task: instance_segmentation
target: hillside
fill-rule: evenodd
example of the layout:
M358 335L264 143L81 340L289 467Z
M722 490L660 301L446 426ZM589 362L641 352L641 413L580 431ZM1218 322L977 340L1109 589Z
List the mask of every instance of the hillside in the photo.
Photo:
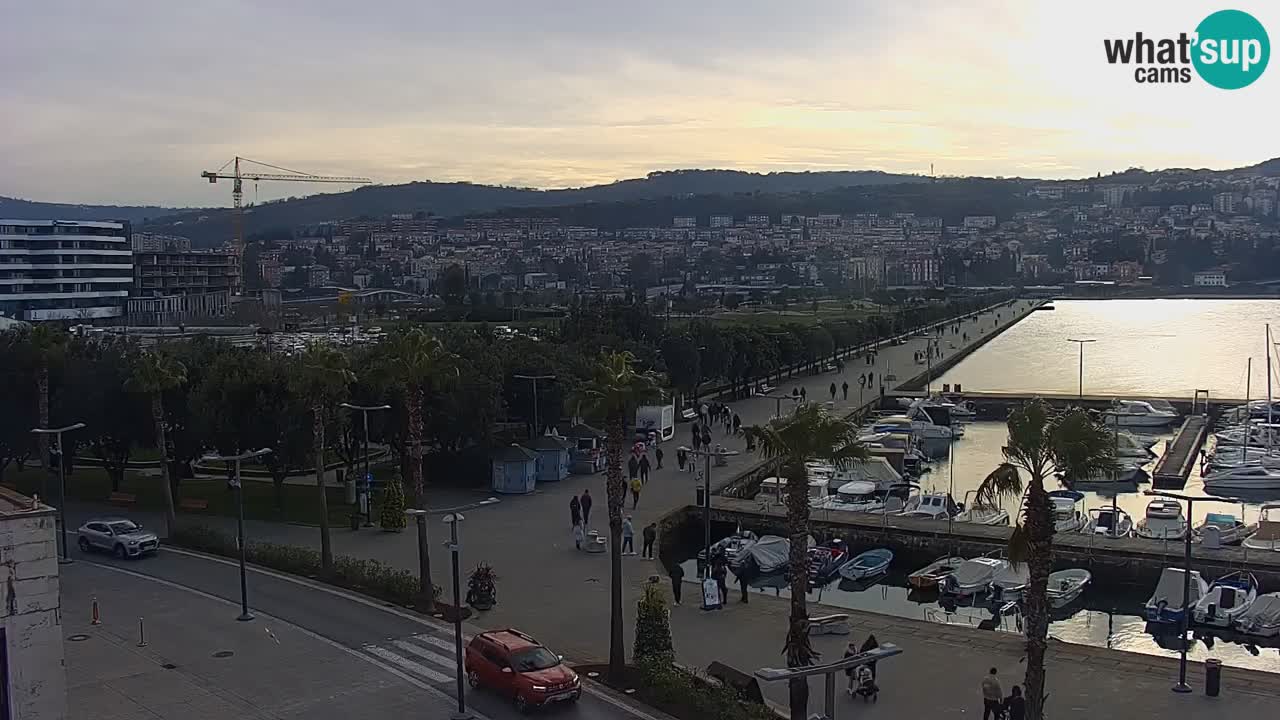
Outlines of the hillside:
M188 210L183 209L148 206L114 206L49 203L0 196L0 218L19 219L107 220L124 220L138 224L150 218L157 218Z

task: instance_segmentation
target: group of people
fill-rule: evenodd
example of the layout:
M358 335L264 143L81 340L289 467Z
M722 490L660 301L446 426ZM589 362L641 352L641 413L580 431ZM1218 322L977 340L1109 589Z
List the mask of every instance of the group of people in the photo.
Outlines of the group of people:
M1014 685L1009 696L1004 696L1001 684L997 676L997 669L993 667L981 682L981 689L984 705L983 720L1022 720L1025 716L1025 699L1019 686Z
M716 402L710 404L702 403L698 409L698 423L695 423L695 429L701 424L703 432L709 435L710 426L715 423L722 424L725 432L731 432L736 436L741 429L741 419L727 404ZM701 436L695 434L695 443L701 440ZM708 444L704 440L701 444Z
M572 529L576 549L582 549L590 523L590 514L594 502L588 487L581 496L573 495L569 502ZM633 517L629 514L624 517L622 528L622 555L636 555L634 548L634 530ZM657 532L656 522L652 522L642 529L643 544L641 554L645 559L653 559Z

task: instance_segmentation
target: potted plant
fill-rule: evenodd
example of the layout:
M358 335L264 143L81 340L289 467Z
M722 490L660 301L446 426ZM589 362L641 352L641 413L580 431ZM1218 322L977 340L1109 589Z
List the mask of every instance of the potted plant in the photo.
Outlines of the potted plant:
M471 572L468 580L467 603L479 611L490 610L496 603L496 584L497 576L492 567L483 562Z

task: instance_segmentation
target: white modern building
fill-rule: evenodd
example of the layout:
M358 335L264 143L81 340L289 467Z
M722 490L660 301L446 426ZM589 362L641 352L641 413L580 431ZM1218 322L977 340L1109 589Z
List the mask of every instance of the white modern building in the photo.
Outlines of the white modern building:
M1226 287L1228 283L1226 273L1220 270L1207 271L1197 272L1193 274L1193 284L1197 287Z
M114 222L0 219L0 316L27 321L88 321L122 316L134 279L129 227L126 223Z

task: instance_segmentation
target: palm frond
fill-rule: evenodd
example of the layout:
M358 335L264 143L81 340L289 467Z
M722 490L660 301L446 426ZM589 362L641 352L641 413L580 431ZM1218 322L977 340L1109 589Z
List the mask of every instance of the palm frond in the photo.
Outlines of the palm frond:
M1020 497L1024 491L1023 480L1018 468L1012 464L1007 462L1001 464L984 478L975 493L974 504L985 507L997 507L1006 499L1011 499Z
M662 375L651 371L639 371L634 368L635 358L630 352L604 352L591 366L589 380L570 396L570 405L590 415L608 417L620 414L625 415L642 405L662 398Z
M1020 522L1015 525L1007 545L1007 553L1010 562L1014 564L1026 564L1031 560L1032 552L1032 542L1031 535L1024 524Z
M1051 460L1057 469L1068 477L1079 478L1105 474L1116 469L1114 434L1083 409L1073 408L1050 419L1046 432Z

